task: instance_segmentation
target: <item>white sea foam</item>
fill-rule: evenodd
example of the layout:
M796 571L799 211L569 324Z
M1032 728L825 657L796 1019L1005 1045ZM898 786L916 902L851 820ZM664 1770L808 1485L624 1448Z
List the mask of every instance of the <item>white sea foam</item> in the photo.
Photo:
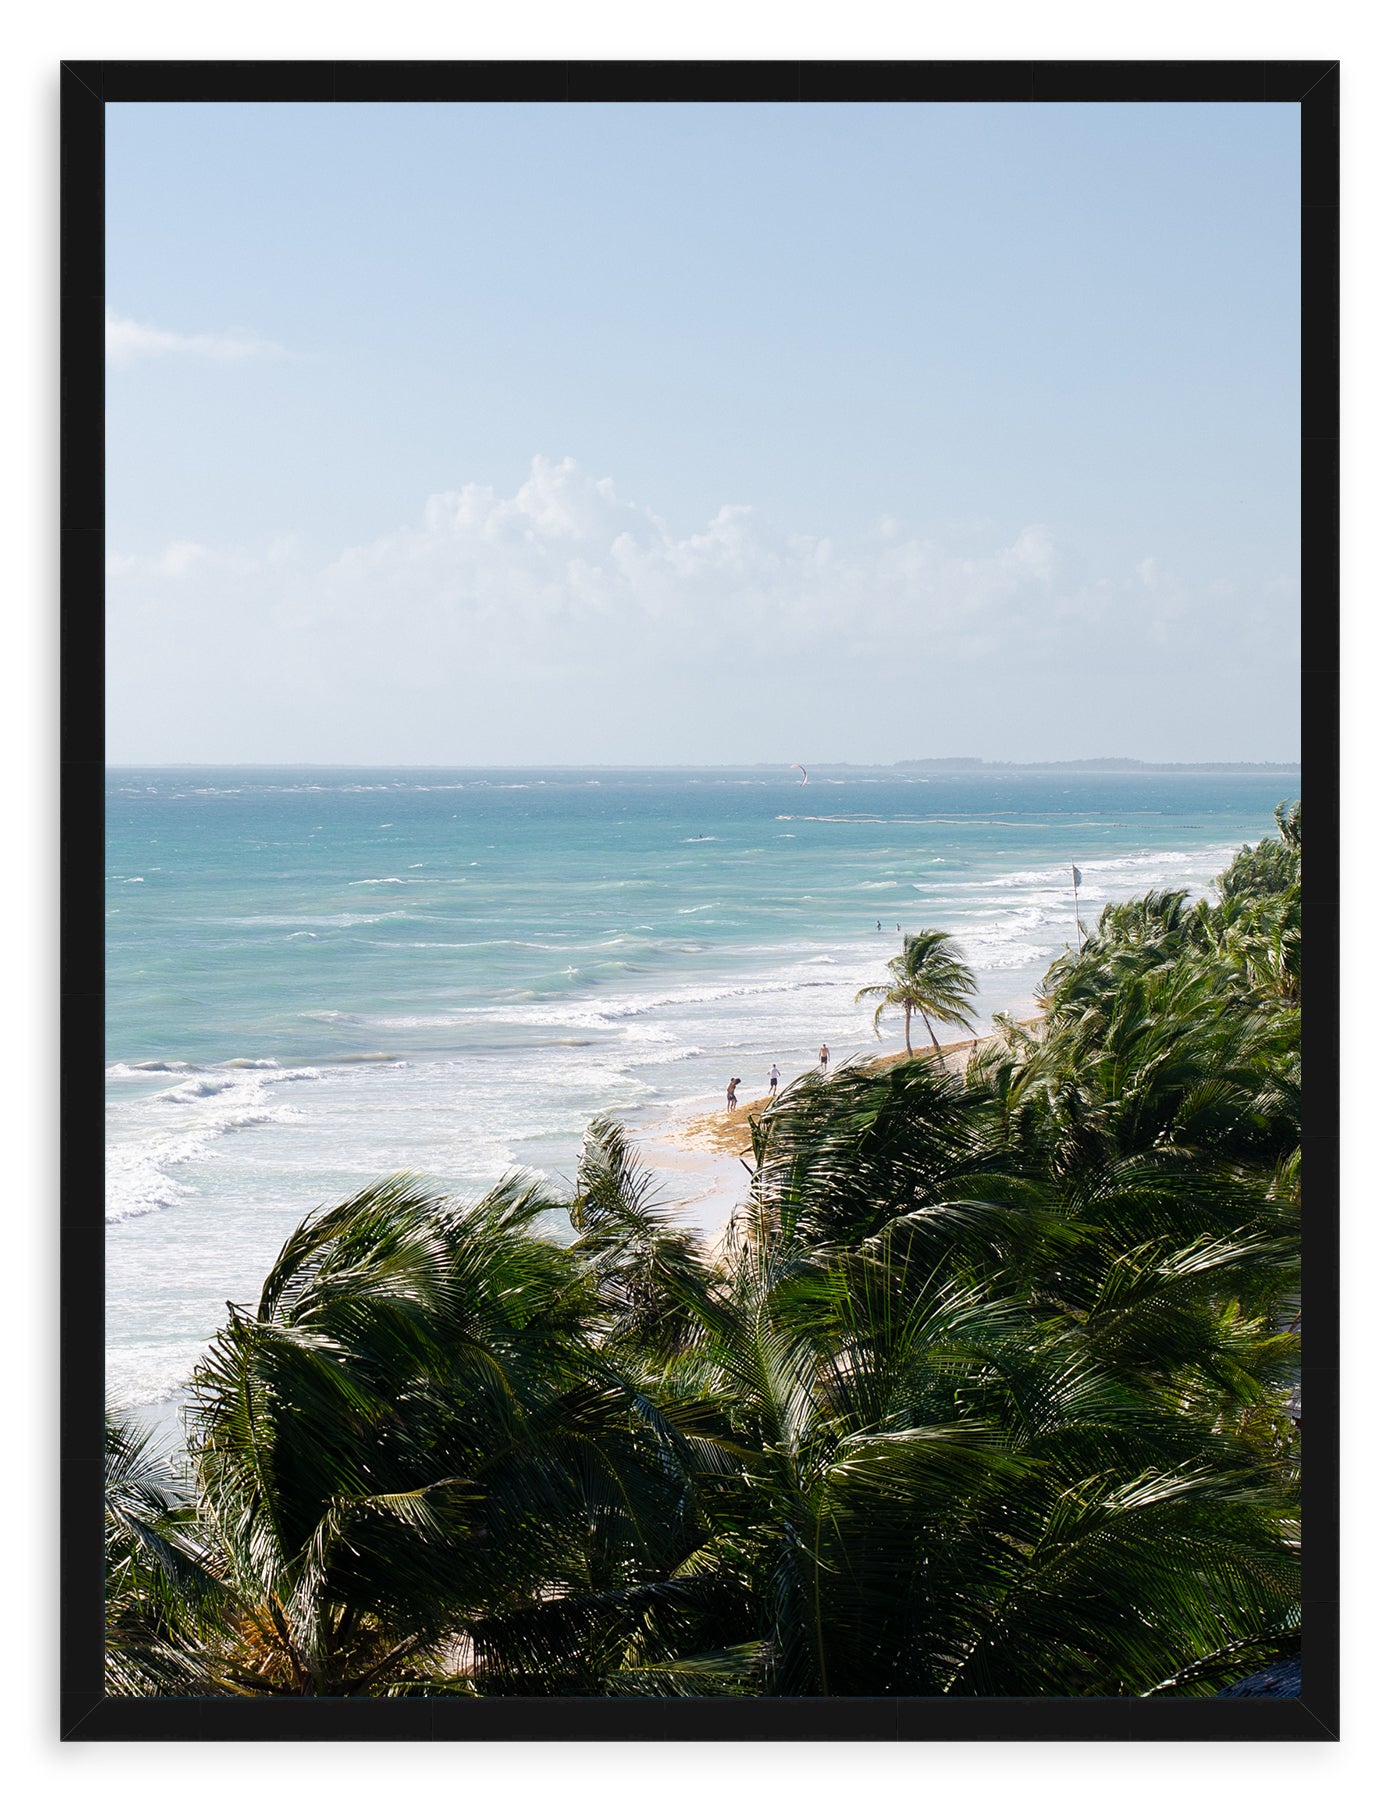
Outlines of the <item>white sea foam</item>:
M1150 853L1118 858L1098 859L1085 859L1079 866L1082 870L1140 870L1154 866L1178 866L1198 862L1199 858L1187 852L1158 851ZM1228 848L1219 855L1220 861L1228 862L1231 854ZM1218 867L1216 853L1210 854L1212 867Z
M1019 968L1048 961L1058 948L1057 942L1066 930L1072 930L1072 912L1068 907L1061 913L1041 908L1025 907L1006 917L980 922L959 931L959 941L974 969L982 971Z
M644 1061L623 1066L628 1072L684 1062L707 1055L709 1048L697 1045L680 1045L664 1048L654 1047L649 1050Z
M1075 858L1082 875L1091 872L1128 872L1135 879L1131 892L1136 892L1141 880L1160 868L1165 873L1179 872L1187 865L1217 873L1233 856L1232 847L1204 847L1198 852L1157 850L1107 858ZM961 883L957 886L998 889L1024 887L1062 888L1069 884L1067 864L1020 871Z
M221 1079L211 1076L194 1077L174 1088L163 1092L159 1099L166 1104L187 1105L199 1100L222 1094L234 1086L233 1077Z
M176 1060L149 1060L132 1063L117 1062L107 1066L106 1075L109 1080L148 1079L153 1075L172 1073L185 1073L197 1068L192 1063Z
M182 1400L192 1371L205 1349L204 1341L192 1339L175 1345L111 1348L106 1355L105 1382L107 1405L114 1409L144 1409Z
M209 925L290 928L335 928L342 929L363 925L372 925L407 917L402 911L367 915L344 913L329 915L268 915L236 916L227 920L209 921Z
M177 1204L193 1192L188 1186L178 1182L163 1169L156 1154L144 1152L136 1148L109 1144L106 1163L105 1218L110 1224Z
M175 1172L212 1159L223 1136L251 1127L300 1119L300 1109L273 1099L271 1092L283 1083L320 1080L321 1072L313 1068L284 1069L260 1062L239 1067L226 1066L223 1073L207 1069L155 1094L109 1104L105 1216L115 1223L183 1202L196 1191Z
M445 1012L391 1016L375 1016L366 1023L378 1028L395 1031L430 1030L461 1025L464 1015L472 1010L450 1010Z

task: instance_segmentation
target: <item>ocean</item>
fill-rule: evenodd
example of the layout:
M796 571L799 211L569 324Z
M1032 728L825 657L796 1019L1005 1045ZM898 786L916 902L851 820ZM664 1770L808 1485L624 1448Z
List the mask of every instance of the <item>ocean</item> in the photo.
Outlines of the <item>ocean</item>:
M107 1381L112 1406L169 1409L230 1301L250 1303L282 1240L302 1216L391 1171L414 1170L454 1193L477 1194L508 1169L526 1168L567 1186L585 1122L607 1111L653 1142L688 1115L722 1107L726 1080L739 1074L741 1100L758 1097L775 1060L785 1081L812 1067L824 1039L835 1063L902 1044L902 1026L877 1043L856 989L879 979L903 932L933 926L954 931L980 980L979 1017L1028 1012L1046 965L1075 939L1071 860L1081 869L1079 908L1088 925L1104 902L1167 886L1202 894L1238 846L1271 830L1274 803L1297 794L1297 777L1255 774L862 771L833 768L716 770L336 770L259 768L110 770L107 785ZM665 1172L667 1190L707 1232L720 1227L733 1196L701 1162Z

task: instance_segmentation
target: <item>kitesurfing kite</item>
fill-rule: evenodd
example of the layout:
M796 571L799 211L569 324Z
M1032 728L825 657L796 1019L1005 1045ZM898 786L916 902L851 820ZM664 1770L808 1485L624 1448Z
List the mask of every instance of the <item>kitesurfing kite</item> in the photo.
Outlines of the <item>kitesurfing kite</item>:
M789 767L795 769L800 769L802 772L802 782L800 786L807 786L808 776L805 767L799 763L792 763Z

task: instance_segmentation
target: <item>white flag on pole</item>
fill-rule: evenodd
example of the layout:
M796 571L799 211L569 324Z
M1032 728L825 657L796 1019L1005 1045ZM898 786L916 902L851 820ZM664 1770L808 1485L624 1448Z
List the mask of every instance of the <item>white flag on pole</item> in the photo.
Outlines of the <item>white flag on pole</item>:
M1081 873L1077 867L1072 863L1071 868L1073 886L1077 892L1081 882Z

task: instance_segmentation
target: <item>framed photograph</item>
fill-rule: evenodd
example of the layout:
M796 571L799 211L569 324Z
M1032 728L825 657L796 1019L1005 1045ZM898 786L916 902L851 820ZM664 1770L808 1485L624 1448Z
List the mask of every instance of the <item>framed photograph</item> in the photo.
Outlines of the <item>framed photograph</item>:
M1333 64L540 64L66 64L63 69L64 1112L64 1735L71 1738L1328 1739L1337 1737L1337 66Z

